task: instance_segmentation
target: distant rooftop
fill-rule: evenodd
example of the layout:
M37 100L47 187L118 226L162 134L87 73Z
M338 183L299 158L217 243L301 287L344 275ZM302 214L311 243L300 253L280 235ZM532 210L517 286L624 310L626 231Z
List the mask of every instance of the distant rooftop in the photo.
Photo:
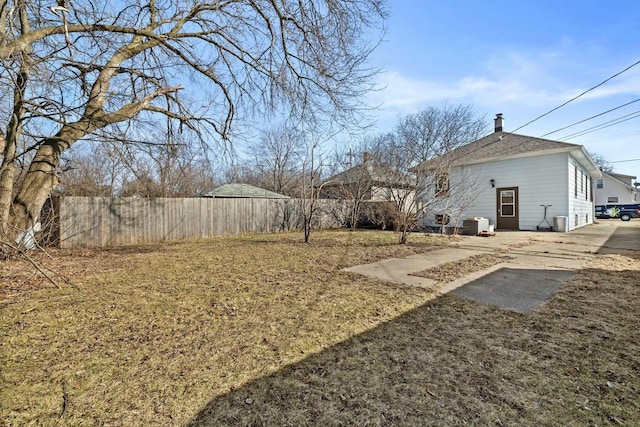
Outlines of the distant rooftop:
M407 187L414 185L410 175L397 171L392 168L367 161L364 163L353 167L335 175L325 180L325 183L338 182L345 184L350 184L365 180L370 181L372 185Z
M246 184L225 184L211 190L203 194L203 197L222 198L256 198L279 199L289 199L290 197L261 188Z

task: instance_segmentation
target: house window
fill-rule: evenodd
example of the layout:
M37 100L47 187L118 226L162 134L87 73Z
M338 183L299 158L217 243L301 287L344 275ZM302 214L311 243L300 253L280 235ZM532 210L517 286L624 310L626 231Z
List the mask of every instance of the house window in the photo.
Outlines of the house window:
M586 174L584 179L585 183L585 201L588 201L588 196L590 187L589 184L589 179Z
M584 193L584 175L582 171L580 173L581 178L580 176L581 193Z
M603 189L604 187L604 180L601 178L596 180L596 188L599 189Z
M449 224L450 220L450 216L446 214L436 214L435 216L435 220L436 224L445 225Z
M617 203L619 202L619 198L616 196L612 197L608 197L607 202L608 203Z
M505 190L500 192L500 215L503 217L516 217L515 206L515 190Z
M442 197L443 196L448 196L450 187L449 177L448 173L441 173L436 176L435 189L436 196Z
M578 195L578 171L577 166L574 165L574 197L577 197Z

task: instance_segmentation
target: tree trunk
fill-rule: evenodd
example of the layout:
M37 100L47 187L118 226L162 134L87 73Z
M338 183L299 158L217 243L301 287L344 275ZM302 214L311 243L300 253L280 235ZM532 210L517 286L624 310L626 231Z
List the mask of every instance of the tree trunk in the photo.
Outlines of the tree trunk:
M304 241L305 243L309 243L310 236L311 232L311 226L310 221L305 220L304 225Z
M5 238L13 234L9 224L11 214L12 200L14 190L16 157L17 153L18 140L21 135L24 117L26 112L25 105L25 94L31 65L29 56L31 49L27 46L20 55L20 69L16 76L13 94L13 111L7 127L6 135L2 140L0 146L2 161L0 168L0 238ZM30 27L26 14L26 6L24 2L15 3L19 10L20 22L20 30L23 35L29 32Z
M11 217L11 228L14 232L16 236L29 229L39 222L40 216L40 212L46 200L59 182L56 172L61 152L57 147L58 144L52 144L46 143L39 150L26 176L20 191L13 200L13 211Z
M403 226L401 229L399 240L399 244L406 244L407 242L408 236L408 232L407 228Z
M13 188L15 172L15 159L16 149L14 141L6 141L5 149L3 151L3 160L0 166L0 224L1 236L6 236L8 233L8 227L10 215L13 192Z
M96 129L92 124L80 122L64 126L55 136L47 138L41 144L21 186L20 190L13 200L8 237L14 240L18 236L25 237L24 233L30 230L39 223L41 210L45 202L59 182L56 170L59 164L61 154L70 147L76 141Z
M355 231L357 227L357 225L359 214L359 208L355 201L354 203L351 210L351 217L350 221L351 221L350 227L351 231Z

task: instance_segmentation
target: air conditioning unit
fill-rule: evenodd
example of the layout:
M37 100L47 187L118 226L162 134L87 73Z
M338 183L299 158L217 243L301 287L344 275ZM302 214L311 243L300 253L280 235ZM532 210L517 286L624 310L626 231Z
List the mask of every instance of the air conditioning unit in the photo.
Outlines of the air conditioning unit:
M463 221L463 235L478 235L484 232L489 232L489 219L481 217L474 217L472 218L468 218Z

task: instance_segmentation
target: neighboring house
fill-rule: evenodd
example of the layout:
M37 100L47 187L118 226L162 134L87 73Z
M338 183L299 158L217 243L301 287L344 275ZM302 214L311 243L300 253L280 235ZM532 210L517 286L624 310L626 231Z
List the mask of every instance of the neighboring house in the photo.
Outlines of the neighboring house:
M633 182L637 178L634 176L626 175L609 172L603 172L602 177L595 180L595 205L618 204L631 204L639 202L638 189Z
M274 199L288 199L291 197L246 184L225 184L215 188L210 191L203 194L202 197L221 198L251 198Z
M323 181L320 187L319 198L345 200L348 211L346 222L355 227L356 224L368 226L373 225L384 228L405 223L409 217L415 218L415 181L413 177L405 172L399 171L371 160L369 154L365 153L362 164L350 168Z
M425 175L437 169L439 176L443 175L443 164L447 165L448 180L446 193L442 191L442 183L425 198L431 201L425 221L426 226L435 226L445 217L449 217L460 227L462 220L470 217L485 217L497 229L536 230L538 226L548 227L544 214L547 205L546 218L549 224L554 225L554 217L559 217L558 224L564 223L568 231L594 222L593 181L601 177L602 173L583 146L504 132L502 114L497 114L495 121L495 132L450 152L445 158L438 158L422 163L413 169ZM434 195L434 191L440 191L440 196Z
M369 154L365 153L362 164L350 168L323 181L320 194L322 198L326 198L346 200L359 200L373 202L380 202L391 201L400 202L404 206L409 206L413 203L414 181L408 173L396 171L392 168L379 164L371 160Z

